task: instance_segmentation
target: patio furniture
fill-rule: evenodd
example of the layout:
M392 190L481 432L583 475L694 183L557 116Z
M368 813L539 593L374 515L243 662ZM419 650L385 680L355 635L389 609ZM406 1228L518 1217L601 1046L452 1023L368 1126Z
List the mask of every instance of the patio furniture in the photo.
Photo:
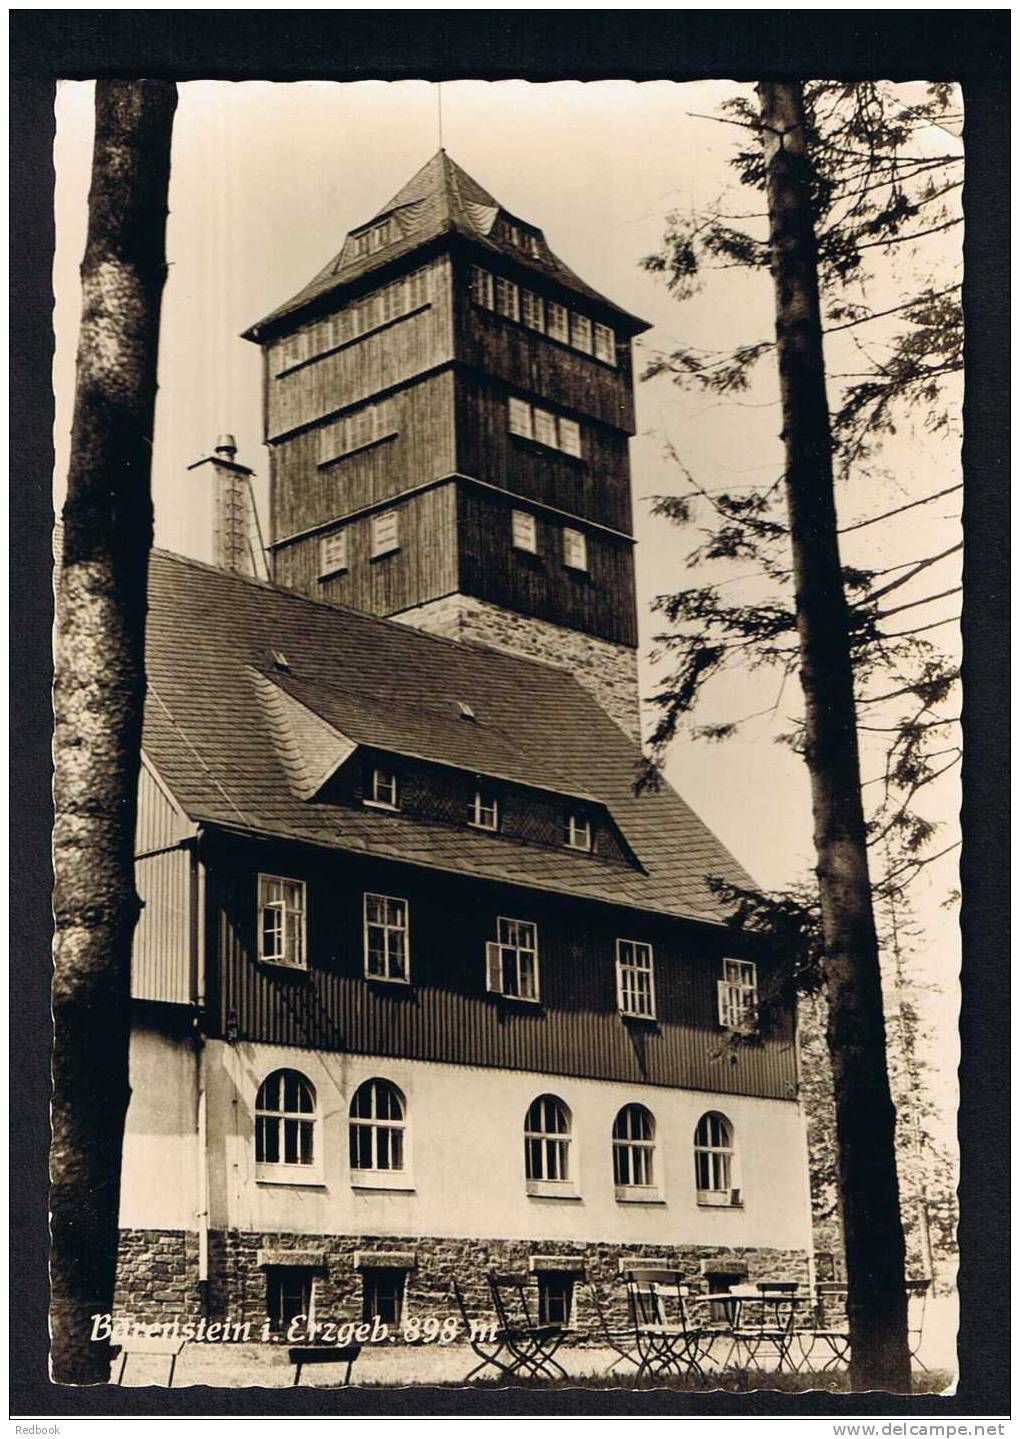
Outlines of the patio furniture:
M636 1380L648 1375L659 1378L673 1373L681 1377L692 1374L703 1376L700 1360L700 1346L709 1331L690 1322L687 1305L690 1290L682 1283L684 1276L678 1270L627 1270L625 1277L639 1363Z
M822 1373L845 1367L849 1364L850 1339L845 1305L847 1284L834 1281L818 1281L815 1286L815 1299L811 1317L813 1322L798 1333L802 1356L802 1367L806 1367L813 1359L816 1346L821 1343L823 1354L827 1355L817 1372Z
M912 1361L921 1369L928 1373L928 1366L920 1359L919 1354L923 1336L927 1299L931 1286L931 1278L908 1278L906 1282L908 1309L908 1345Z
M295 1367L293 1386L299 1386L303 1368L309 1365L346 1364L344 1379L338 1384L321 1387L337 1388L346 1387L350 1384L352 1366L361 1353L361 1344L352 1344L343 1346L295 1346L288 1349L289 1360Z
M736 1285L726 1292L697 1295L692 1302L718 1306L723 1316L722 1322L704 1328L703 1333L729 1341L729 1349L722 1365L723 1370L732 1367L746 1371L755 1365L763 1351L772 1351L776 1359L776 1372L795 1371L799 1367L793 1356L793 1342L797 1333L796 1322L798 1310L808 1302L807 1296L800 1293L798 1281L778 1280Z
M558 1324L540 1323L529 1297L534 1276L527 1273L503 1273L489 1272L488 1279L490 1292L499 1323L499 1331L513 1360L510 1372L536 1378L568 1378L567 1372L553 1356L568 1332L565 1326Z
M617 1357L613 1360L605 1371L607 1375L612 1373L618 1366L625 1362L630 1362L637 1368L640 1364L640 1358L635 1344L633 1323L626 1326L617 1325L612 1322L599 1295L597 1286L590 1280L587 1286L598 1321L598 1334L606 1346L614 1351Z
M138 1355L148 1355L165 1356L170 1360L166 1387L172 1387L177 1359L186 1344L186 1340L178 1338L131 1336L121 1341L115 1348L119 1348L120 1365L115 1383L122 1386L129 1356Z
M504 1361L502 1357L510 1353L505 1337L501 1332L498 1324L483 1325L470 1317L463 1293L457 1281L452 1280L453 1294L463 1322L468 1343L480 1362L466 1375L463 1382L467 1383L481 1372L490 1367L506 1375L515 1373L513 1364Z

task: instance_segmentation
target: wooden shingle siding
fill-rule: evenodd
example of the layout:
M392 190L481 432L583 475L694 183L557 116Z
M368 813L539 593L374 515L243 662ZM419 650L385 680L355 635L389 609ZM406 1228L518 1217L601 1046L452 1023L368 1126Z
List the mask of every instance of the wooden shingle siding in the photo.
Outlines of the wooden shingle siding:
M346 405L350 405L451 359L453 336L448 258L439 257L430 264L428 305L357 338L334 351L279 375L281 348L278 342L270 348L267 372L267 407L265 411L265 437L268 441ZM322 328L322 320L303 327L312 334ZM309 350L316 350L321 342L309 339Z
M635 432L629 340L617 335L617 365L611 366L604 363L473 302L470 292L469 266L458 267L456 283L455 322L458 355L463 361L511 385L543 395L550 402L582 413L631 435ZM583 307L584 302L549 287L546 297ZM541 281L531 281L532 288L543 288Z
M509 423L509 390L481 377L458 371L457 390L457 466L458 472L628 534L633 531L627 434L599 423L580 419L581 453L580 459L511 433ZM536 404L543 404L541 395L534 397Z
M366 515L346 525L348 570L320 581L321 557L319 537L313 536L275 551L275 582L321 599L377 614L399 611L454 591L457 586L456 545L456 488L451 482L414 495L393 505L398 517L398 549L378 558L372 558L372 514Z
M629 542L598 531L586 531L588 569L583 573L564 565L562 536L564 521L536 510L536 554L513 548L511 513L514 501L464 484L459 492L459 587L462 592L527 615L532 615L622 644L634 646L638 640L634 599L634 554Z
M489 882L470 882L354 856L322 856L285 847L219 839L210 861L210 918L218 938L218 1013L212 1027L237 1038L307 1048L526 1070L787 1099L796 1097L791 1017L782 1037L730 1050L718 1025L715 986L723 953L730 953L740 937L670 920L546 897ZM259 867L307 880L310 972L297 975L255 962L254 891ZM411 915L411 985L396 988L363 979L361 907L365 890L407 898ZM484 955L499 916L532 920L539 928L541 1006L494 998L486 993ZM657 1022L623 1020L617 1011L614 940L621 936L654 944Z
M438 477L449 475L455 468L453 409L453 376L448 370L390 395L385 403L392 436L320 467L320 430L317 426L271 448L274 504L272 518L272 540L280 540Z

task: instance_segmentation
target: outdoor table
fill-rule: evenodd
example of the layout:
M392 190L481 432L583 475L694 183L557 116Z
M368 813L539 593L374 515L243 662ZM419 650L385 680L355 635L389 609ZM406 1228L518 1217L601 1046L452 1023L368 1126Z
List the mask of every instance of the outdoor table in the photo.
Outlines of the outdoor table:
M775 1347L777 1358L777 1372L783 1372L785 1365L794 1373L796 1368L791 1352L798 1309L809 1302L809 1296L800 1292L797 1281L765 1281L760 1284L732 1289L724 1292L691 1295L687 1301L721 1306L726 1316L725 1326L717 1330L717 1334L732 1340L723 1368L743 1345L747 1353L746 1369L754 1361L761 1346L767 1343ZM757 1307L761 1317L755 1322L754 1312ZM712 1333L707 1327L702 1333ZM768 1323L770 1311L772 1323Z

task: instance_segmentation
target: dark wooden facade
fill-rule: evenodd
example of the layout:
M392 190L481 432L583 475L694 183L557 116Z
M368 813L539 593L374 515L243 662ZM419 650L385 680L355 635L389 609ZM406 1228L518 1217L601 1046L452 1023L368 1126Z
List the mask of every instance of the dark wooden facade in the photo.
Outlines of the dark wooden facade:
M389 615L458 593L625 645L637 644L628 441L634 426L630 339L617 325L615 364L608 363L475 302L470 287L474 262L610 325L614 313L506 259L452 240L450 251L417 256L366 279L317 317L264 344L266 433L271 465L271 530L276 581L314 596ZM580 455L510 432L510 399L521 400L578 425ZM414 277L413 304L358 334L347 334L345 312L393 289L403 275ZM391 500L400 504L401 551L373 562L369 550L370 510ZM535 514L540 536L537 558L512 551L508 499ZM322 580L321 537L331 529L348 530L347 571ZM585 575L563 565L562 528L576 528L586 536L589 564ZM371 439L329 455L331 433L349 421L359 435L371 408L379 424ZM458 483L456 496L421 492L443 480Z
M570 1075L779 1099L796 1097L796 1076L792 1016L781 1035L733 1049L718 1022L716 991L722 956L742 947L740 937L719 928L366 857L225 835L205 837L208 1025L210 1035L313 1049ZM257 962L257 877L260 872L287 875L307 883L309 970L295 972ZM493 996L486 991L485 943L495 938L497 916L529 920L539 927L541 1003L535 1004ZM410 907L411 983L400 984L364 978L362 896L368 891L406 899ZM617 1010L615 939L638 939L654 945L657 1016L654 1021L623 1018Z

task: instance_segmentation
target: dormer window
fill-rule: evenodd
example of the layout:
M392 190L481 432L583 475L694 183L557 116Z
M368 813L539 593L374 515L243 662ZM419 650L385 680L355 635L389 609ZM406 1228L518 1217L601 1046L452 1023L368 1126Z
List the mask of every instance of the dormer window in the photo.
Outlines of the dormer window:
M569 848L590 853L592 845L591 825L589 820L574 813L569 813L566 817L564 825L564 844Z
M375 766L371 771L368 803L379 807L395 810L399 808L399 792L398 777L395 771Z
M566 527L563 531L563 563L569 568L581 571L587 571L588 567L587 547L586 538L582 532Z
M498 830L499 821L498 814L498 802L495 796L483 790L475 790L469 809L469 824L475 827L490 831Z
M353 237L355 257L360 258L375 252L391 242L395 238L394 227L391 219L387 218Z

